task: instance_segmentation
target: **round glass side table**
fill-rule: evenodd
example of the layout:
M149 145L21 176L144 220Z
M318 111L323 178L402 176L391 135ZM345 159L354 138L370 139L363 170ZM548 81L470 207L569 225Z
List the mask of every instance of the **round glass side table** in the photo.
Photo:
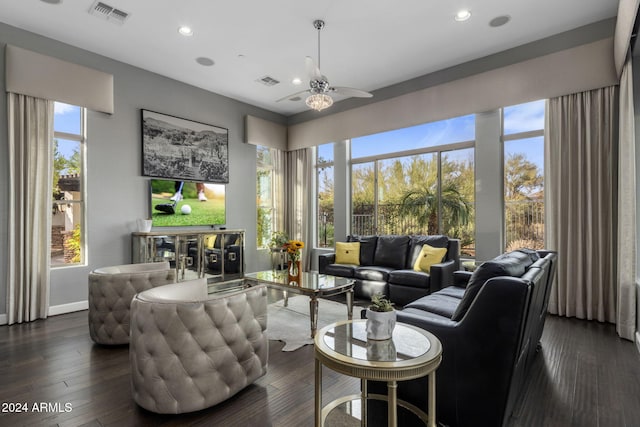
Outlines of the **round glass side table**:
M430 427L436 427L435 400L435 372L442 359L442 347L440 341L431 333L408 324L397 323L391 339L382 341L366 340L366 320L350 320L330 324L320 330L315 337L315 427L323 426L326 418L333 409L346 402L357 400L361 401L361 420L363 425L367 425L367 401L371 399L387 401L387 426L397 427L397 409L398 405L412 412ZM342 374L361 379L361 394L354 394L338 398L323 407L322 400L322 366L324 366ZM417 378L428 376L427 414L416 406L397 398L397 382ZM369 394L367 388L367 380L383 381L387 383L388 395Z

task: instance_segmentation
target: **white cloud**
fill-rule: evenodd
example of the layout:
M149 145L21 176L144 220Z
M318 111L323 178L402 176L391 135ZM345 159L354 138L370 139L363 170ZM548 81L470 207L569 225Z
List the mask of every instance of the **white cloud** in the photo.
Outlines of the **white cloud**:
M55 102L54 105L54 114L61 115L74 111L75 107L71 105L59 102Z

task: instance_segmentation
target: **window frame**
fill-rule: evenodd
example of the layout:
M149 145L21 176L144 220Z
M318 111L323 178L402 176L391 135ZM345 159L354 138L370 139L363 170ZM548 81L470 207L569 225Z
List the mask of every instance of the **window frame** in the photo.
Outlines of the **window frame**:
M322 169L331 168L333 172L332 180L335 189L335 159L320 162L319 151L319 146L314 146L315 154L315 162L314 166L315 176L315 198L316 202L315 211L316 242L314 243L314 247L321 248L328 248L333 247L333 244L326 246L321 245L321 237L320 200L320 191L321 187L320 180L320 174ZM321 144L324 146L330 146L333 151L335 143L331 142L326 144ZM335 213L335 190L334 193L334 204L331 210ZM335 242L335 234L331 240ZM331 224L335 225L335 221Z
M475 149L475 139L453 143L396 152L369 156L354 158L351 159L349 171L353 183L353 165L368 163L373 163L374 171L374 198L373 231L375 235L379 232L378 219L378 207L379 201L378 192L378 181L379 161L429 154L435 154L437 158L437 190L439 203L438 204L438 232L442 234L443 224L441 220L442 206L442 153L445 152L471 148ZM353 184L349 191L350 204L353 209ZM353 211L348 226L349 233L351 234Z
M49 247L50 255L50 269L55 270L79 267L86 267L88 264L88 241L87 222L88 218L87 211L87 198L88 194L87 181L87 111L85 107L73 105L79 108L80 113L80 133L76 134L54 130L51 144L53 145L55 140L65 140L78 142L80 147L80 153L79 153L81 165L80 182L80 199L64 200L54 200L52 196L49 200L52 214L55 206L60 205L80 205L81 230L80 237L80 262L74 263L58 263L54 264L51 255L51 242ZM54 156L53 158L53 151L50 160L53 174ZM53 195L53 180L49 194ZM52 234L53 222L51 225L50 234ZM55 122L55 113L54 115L54 124Z
M546 121L542 121L543 129L530 130L505 134L505 110L509 108L543 101L545 100L537 100L529 103L517 104L500 108L501 128L502 160L502 176L503 182L506 182L506 164L507 160L506 151L506 143L511 142L536 138L541 138L545 139L546 131L545 125ZM509 244L507 225L508 227L507 212L506 185L503 184L503 237L502 241L503 251L506 251ZM544 192L545 184L544 164L543 162L541 172L543 179L542 191ZM542 202L542 217L544 221L545 202L543 197ZM543 113L545 117L547 113L547 102L542 103L544 111ZM543 248L545 245L547 236L544 232L544 222L543 224Z
M273 213L276 209L273 191L274 191L275 171L275 167L272 156L268 157L271 159L271 163L266 163L259 160L259 155L261 151L271 152L272 148L258 145L256 148L256 246L258 250L269 249L269 241L273 232L275 231ZM259 193L260 187L259 181L260 179L260 171L269 171L269 195L265 198L270 202L267 204L259 204L263 199ZM259 224L259 214L260 209L266 209L269 213L269 232L261 236L258 230L262 227ZM262 246L260 243L260 239L263 239Z

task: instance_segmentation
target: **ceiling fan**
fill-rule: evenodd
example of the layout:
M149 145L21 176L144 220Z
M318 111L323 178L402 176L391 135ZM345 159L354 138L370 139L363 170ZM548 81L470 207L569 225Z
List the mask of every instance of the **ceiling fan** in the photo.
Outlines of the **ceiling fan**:
M320 32L324 27L326 23L322 20L314 20L313 25L318 31L318 62L317 67L312 57L306 56L306 68L309 79L309 89L289 95L276 101L291 100L305 93L311 93L306 99L306 104L313 109L319 111L329 107L333 104L333 99L329 94L334 93L351 97L355 97L368 98L373 96L372 94L362 90L346 87L334 87L330 85L327 78L320 71Z

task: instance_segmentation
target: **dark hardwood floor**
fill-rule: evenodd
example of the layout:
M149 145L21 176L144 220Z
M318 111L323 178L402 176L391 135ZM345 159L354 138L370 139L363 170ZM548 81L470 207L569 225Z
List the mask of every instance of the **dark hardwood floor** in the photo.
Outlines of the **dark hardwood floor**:
M312 346L306 346L293 352L281 352L283 343L271 341L268 374L235 396L213 408L190 414L171 416L153 414L138 407L130 396L128 346L111 348L94 345L89 338L86 312L77 312L27 324L0 327L0 401L2 405L0 426L313 426L314 367ZM595 426L628 427L640 425L640 357L633 343L618 338L612 325L549 316L543 336L543 347L533 366L528 386L514 413L509 427L542 426ZM342 376L325 369L323 379L325 402L360 389L357 380ZM28 412L18 413L10 403L26 404ZM39 408L44 402L49 408Z

